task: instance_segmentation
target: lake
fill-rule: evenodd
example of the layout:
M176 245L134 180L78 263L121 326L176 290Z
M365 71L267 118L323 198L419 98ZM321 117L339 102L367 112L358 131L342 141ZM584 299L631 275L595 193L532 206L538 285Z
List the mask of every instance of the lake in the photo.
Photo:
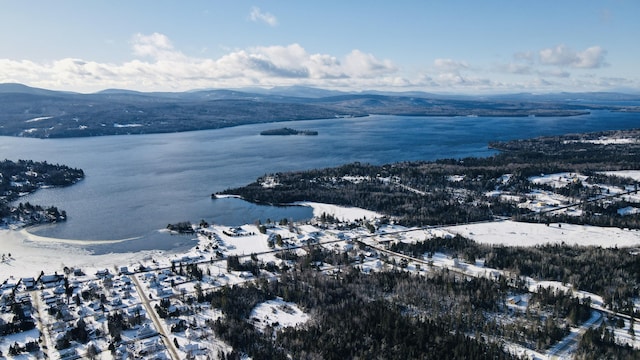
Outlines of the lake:
M198 222L202 219L218 224L233 225L286 218L303 219L311 217L311 210L303 207L274 207L251 204L238 199L210 199L211 193L246 184L265 174L334 166L354 161L377 164L405 161L474 156L488 156L495 153L486 146L491 141L580 132L637 128L640 124L640 114L595 111L589 115L570 117L530 117L508 118L480 117L429 117L373 116L360 118L330 119L249 125L230 128L180 133L60 139L41 139L0 137L0 157L12 160L27 159L63 164L84 169L86 178L76 185L65 188L42 189L19 200L47 206L52 205L68 211L68 222L29 230L38 235L58 238L87 240L136 239L102 249L96 245L95 251L131 251L147 249L166 249L189 245L187 237L166 235L160 232L167 224L182 221ZM260 131L282 127L318 131L319 136L259 136Z

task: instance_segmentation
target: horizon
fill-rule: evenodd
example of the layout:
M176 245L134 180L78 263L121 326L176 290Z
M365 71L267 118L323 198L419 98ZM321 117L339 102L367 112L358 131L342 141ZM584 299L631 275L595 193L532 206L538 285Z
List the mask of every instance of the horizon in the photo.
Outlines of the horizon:
M277 1L268 3L242 0L233 2L199 0L182 4L159 3L146 0L130 3L64 1L55 3L38 0L31 2L5 2L0 17L0 40L4 46L0 59L0 83L18 83L37 88L84 93L93 93L108 89L122 89L145 92L179 92L206 89L229 89L301 86L348 92L369 91L418 91L438 94L483 95L519 93L602 92L640 93L640 70L636 65L640 50L633 42L640 34L635 15L640 12L640 3L632 1L566 1L550 5L546 2L517 4L507 1L481 3L459 0L444 3L407 1L400 4L352 2L346 3L299 4Z
M26 87L31 89L74 94L81 95L86 95L99 94L105 92L131 92L144 94L163 93L188 93L212 91L235 91L250 94L254 91L262 91L267 92L282 89L282 90L298 88L302 89L315 90L330 92L336 92L354 95L364 95L377 93L388 94L419 93L426 95L458 97L472 97L522 95L538 96L568 94L615 94L636 96L640 96L640 89L627 91L561 91L563 90L543 92L525 91L481 93L444 92L416 90L404 90L400 89L382 90L369 89L353 90L340 90L313 86L301 85L289 85L266 87L253 86L233 88L198 88L182 90L175 90L159 91L151 90L147 91L122 88L105 88L90 92L85 92L37 87L21 83L9 82L0 83L0 87L13 85Z

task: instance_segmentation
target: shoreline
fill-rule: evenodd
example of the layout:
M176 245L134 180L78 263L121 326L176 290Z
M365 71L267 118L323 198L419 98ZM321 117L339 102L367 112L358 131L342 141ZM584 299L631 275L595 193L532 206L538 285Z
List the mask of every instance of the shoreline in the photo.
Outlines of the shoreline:
M41 271L45 273L61 272L66 267L80 267L88 269L110 268L123 264L135 263L163 253L162 251L146 251L122 253L115 253L96 255L82 245L59 239L48 239L40 237L33 237L27 232L20 230L0 229L0 244L2 244L2 255L5 255L5 260L0 263L0 281L25 277L37 277Z
M131 266L138 263L147 263L162 258L168 258L187 254L199 245L199 241L194 242L189 248L179 247L172 249L157 249L117 252L95 253L90 247L96 245L116 245L139 238L115 240L82 240L62 239L40 236L29 233L28 228L16 229L0 228L0 238L1 254L5 256L0 264L0 281L25 277L37 277L41 271L48 273L61 272L66 267L80 267L88 273L92 273L100 269L118 269L122 266ZM640 248L640 231L624 229L599 228L594 226L564 224L560 226L545 226L544 224L520 223L508 220L489 223L448 226L437 229L426 230L427 237L459 234L479 243L508 246L532 246L544 244L560 244L586 246ZM313 217L318 218L324 213L344 222L366 219L372 220L383 216L382 214L359 208L312 202L296 202L288 205L312 207ZM217 224L216 227L227 228L227 225ZM419 232L424 232L419 228L415 229ZM231 198L235 195L225 195Z
M62 272L64 267L80 267L94 273L98 269L111 269L115 267L126 266L141 262L148 262L154 257L169 257L177 254L188 253L181 246L175 249L163 250L158 249L121 252L111 252L96 254L88 247L96 245L115 245L142 238L140 237L116 240L98 240L64 239L41 236L29 233L29 227L14 229L0 227L0 254L12 255L0 263L0 282L10 278L35 277L42 271L46 273ZM340 220L353 220L365 217L372 218L380 215L368 210L356 208L342 207L334 205L308 202L300 202L289 205L306 206L313 208L313 216L319 216L323 213L331 214ZM237 195L223 195L227 197L237 197ZM192 248L198 246L196 241ZM226 226L221 224L217 226Z
M31 226L14 230L24 235L26 240L45 243L45 242L62 244L75 245L85 246L94 245L103 245L116 244L130 241L135 240L142 238L142 236L140 236L122 239L108 240L94 240L72 239L57 238L37 235L28 231L31 229L36 228L40 226Z

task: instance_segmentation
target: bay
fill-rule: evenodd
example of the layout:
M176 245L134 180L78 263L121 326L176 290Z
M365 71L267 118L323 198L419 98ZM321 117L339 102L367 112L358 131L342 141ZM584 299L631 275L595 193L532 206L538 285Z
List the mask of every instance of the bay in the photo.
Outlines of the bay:
M355 161L374 164L473 156L488 156L495 153L486 146L491 141L580 132L636 128L640 123L639 114L595 111L589 115L570 117L520 117L516 118L488 117L429 117L373 116L360 118L330 119L251 125L212 130L179 133L63 139L41 139L0 137L0 157L12 160L27 159L59 163L85 170L86 179L68 188L43 189L22 198L21 202L56 206L67 211L70 219L65 223L31 229L34 234L48 237L84 240L136 239L109 246L95 246L95 252L168 249L189 245L190 238L168 235L158 232L168 224L183 221L205 221L232 226L259 220L288 218L302 219L311 217L311 209L303 207L274 207L251 204L238 199L210 199L211 193L246 184L265 174L334 166ZM260 131L283 126L304 130L318 130L318 136L259 136Z

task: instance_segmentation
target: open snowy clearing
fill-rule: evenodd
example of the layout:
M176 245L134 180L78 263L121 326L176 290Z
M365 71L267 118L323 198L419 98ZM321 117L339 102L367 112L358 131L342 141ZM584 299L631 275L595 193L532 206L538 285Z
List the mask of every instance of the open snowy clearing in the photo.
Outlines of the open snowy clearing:
M285 302L279 298L278 299L270 300L257 305L251 312L250 317L257 328L264 330L266 326L270 325L276 330L286 327L292 327L304 323L309 320L309 316L302 311L296 304Z
M524 223L507 220L505 221L454 226L445 228L449 232L470 238L479 243L510 246L533 246L541 244L561 244L587 246L616 247L633 247L640 246L640 231L622 229L613 227L609 228L581 225L563 224L552 224L548 225L537 223Z

